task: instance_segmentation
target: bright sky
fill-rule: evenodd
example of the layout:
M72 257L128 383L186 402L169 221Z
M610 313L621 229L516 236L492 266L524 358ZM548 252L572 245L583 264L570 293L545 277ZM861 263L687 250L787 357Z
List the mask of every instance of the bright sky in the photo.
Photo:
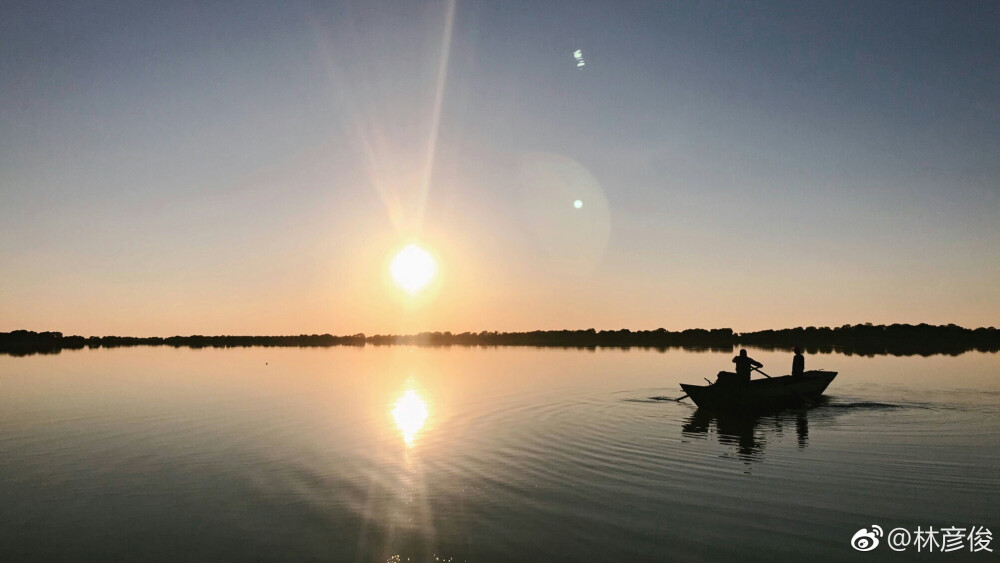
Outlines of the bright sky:
M31 329L90 335L389 333L422 331L730 327L741 330L866 322L956 323L970 327L996 325L1000 311L1000 6L993 2L601 2L179 2L3 2L0 23L0 330ZM420 291L402 291L389 274L394 255L414 242L433 257L431 284Z

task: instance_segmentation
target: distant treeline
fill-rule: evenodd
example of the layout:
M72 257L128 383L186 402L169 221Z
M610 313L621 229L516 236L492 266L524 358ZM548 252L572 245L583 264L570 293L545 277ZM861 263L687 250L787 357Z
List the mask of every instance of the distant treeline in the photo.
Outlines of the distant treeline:
M0 333L0 353L23 355L38 353L55 353L65 349L133 347L134 346L164 346L199 348L212 347L216 348L233 347L269 346L274 347L325 347L341 345L364 346L366 337L362 334L349 336L317 335L277 336L202 336L202 335L162 337L135 337L105 336L101 337L65 336L59 332L38 332L19 330L8 333Z
M809 353L828 353L836 351L860 355L924 355L943 354L956 355L967 351L1000 352L1000 330L993 327L969 329L952 324L935 326L926 324L913 325L905 324L877 325L867 324L845 325L837 328L813 327L761 331L741 334L738 338L738 344L770 349L782 349L796 345L803 347Z
M731 349L734 342L733 329L690 329L674 333L661 328L653 331L632 331L625 329L613 331L589 329L585 330L562 330L519 332L492 332L466 333L437 332L403 336L387 335L378 335L367 337L366 342L377 345L405 344L439 346L459 345L472 346L526 346L582 348L611 347L644 347L655 348L686 347Z
M21 330L0 334L0 353L23 355L38 353L56 353L63 349L106 348L129 346L165 346L203 348L241 347L260 346L311 347L383 345L460 346L521 346L583 348L654 348L663 350L676 347L701 350L729 351L740 345L762 348L787 350L799 345L811 354L836 352L864 355L909 355L958 354L973 350L987 352L1000 351L1000 330L992 327L969 329L953 325L874 325L868 323L835 328L815 327L736 333L731 329L690 329L678 332L659 329L650 331L567 330L521 332L468 332L462 333L438 332L409 335L367 335L335 336L329 334L288 336L183 336L142 338L113 336L96 337L64 336L58 332L36 332Z
M967 329L953 324L937 326L925 324L913 325L900 324L878 325L868 323L834 328L824 327L795 328L742 333L736 333L731 329L690 329L678 332L668 331L662 328L650 331L632 331L625 329L614 331L578 330L542 331L507 333L497 332L463 333L437 332L403 336L379 335L366 337L366 343L380 345L403 344L438 346L461 345L476 346L527 346L581 348L613 347L620 348L637 347L663 349L679 347L698 350L732 351L737 345L769 349L791 350L795 346L800 346L809 354L838 352L859 355L910 355L959 354L969 351L1000 352L1000 330L992 328Z

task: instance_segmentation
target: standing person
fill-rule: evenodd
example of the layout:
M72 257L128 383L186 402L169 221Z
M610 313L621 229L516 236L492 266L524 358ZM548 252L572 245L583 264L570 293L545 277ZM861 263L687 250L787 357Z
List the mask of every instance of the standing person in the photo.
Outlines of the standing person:
M740 381L748 383L750 380L751 372L754 367L760 368L764 365L749 357L745 349L741 349L738 356L734 357L732 361L736 364L736 371Z
M794 353L791 376L801 376L804 372L804 357L800 347L796 346L793 349Z

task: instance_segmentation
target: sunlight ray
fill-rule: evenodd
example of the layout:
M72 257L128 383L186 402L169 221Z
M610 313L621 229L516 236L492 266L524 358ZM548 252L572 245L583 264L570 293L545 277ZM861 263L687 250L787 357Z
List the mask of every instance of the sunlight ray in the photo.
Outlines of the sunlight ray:
M455 0L449 0L445 16L445 27L442 39L434 103L431 121L431 128L428 138L418 200L417 224L421 226L426 208L426 202L433 173L446 82L448 64L450 56L455 9Z

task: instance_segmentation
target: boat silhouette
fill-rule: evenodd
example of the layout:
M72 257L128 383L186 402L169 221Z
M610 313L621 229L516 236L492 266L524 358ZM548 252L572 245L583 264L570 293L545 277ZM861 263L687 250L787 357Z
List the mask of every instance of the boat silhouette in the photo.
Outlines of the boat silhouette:
M746 381L739 378L734 372L720 372L717 380L706 385L681 384L681 387L689 398L700 408L748 411L759 411L806 403L817 400L836 376L837 372L821 370L810 370L798 375L790 375Z

